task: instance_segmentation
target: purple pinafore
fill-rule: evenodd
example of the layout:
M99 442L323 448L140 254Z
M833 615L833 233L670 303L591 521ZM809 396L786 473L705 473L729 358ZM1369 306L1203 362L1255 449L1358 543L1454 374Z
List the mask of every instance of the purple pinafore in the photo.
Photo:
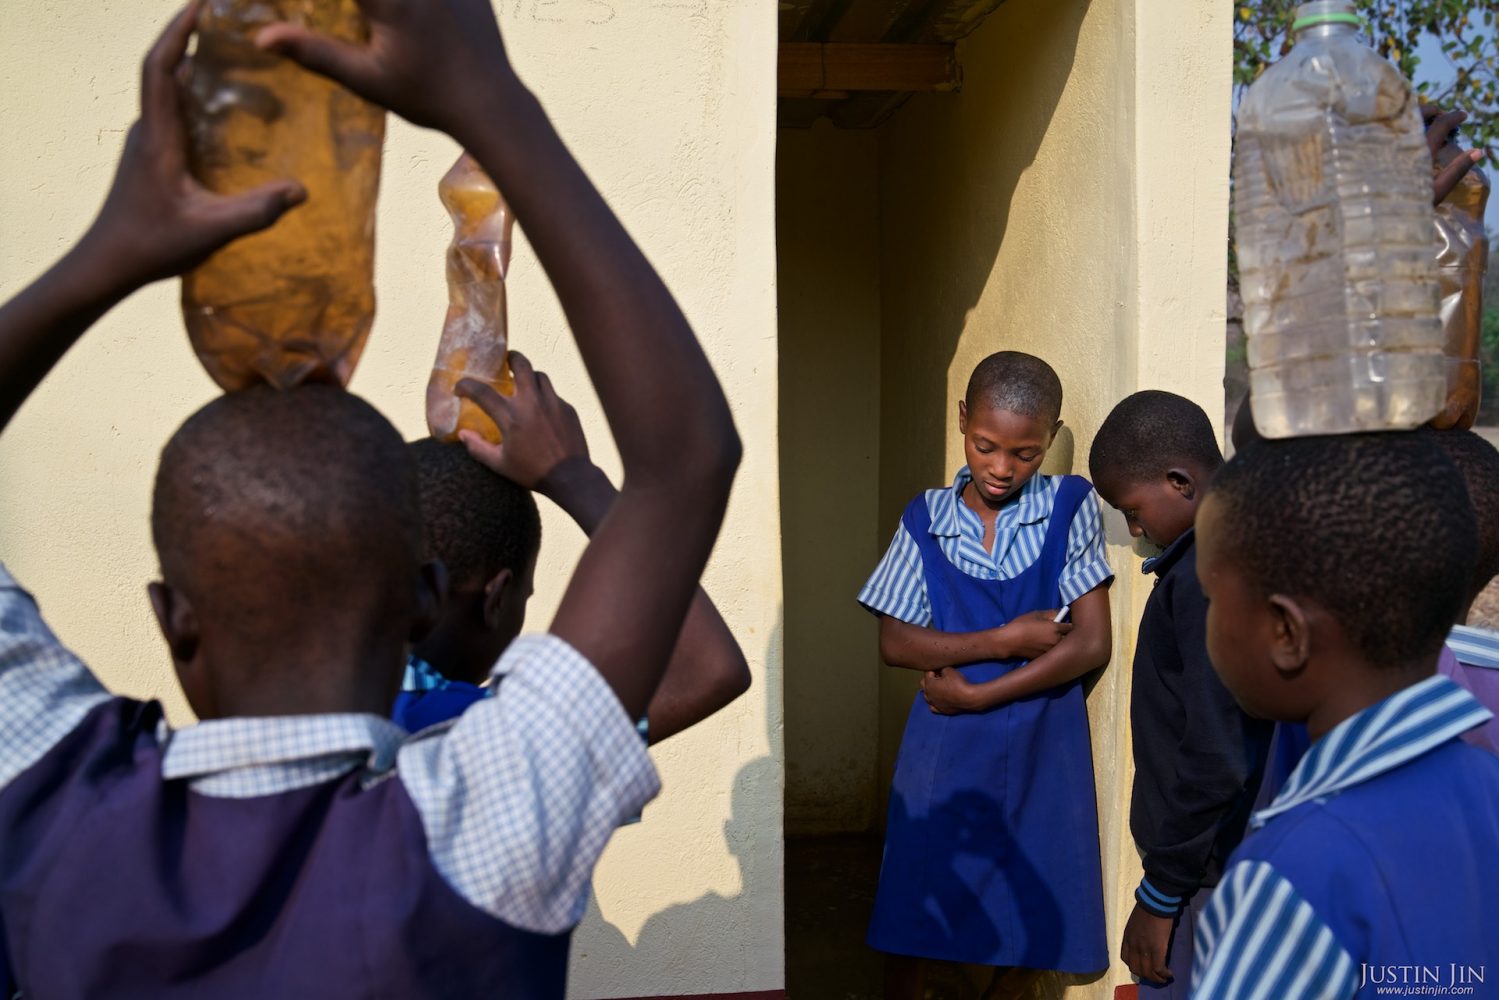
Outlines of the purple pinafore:
M0 794L0 829L8 833L0 852L0 981L9 959L10 974L26 996L51 1000L98 997L145 1000L351 997L386 998L508 997L518 1000L561 1000L564 994L569 934L541 935L515 928L469 904L446 883L428 856L422 820L396 775L374 779L358 772L304 788L251 798L218 798L194 792L185 780L163 780L158 705L113 698L96 707L73 732Z
M867 942L880 951L967 963L1089 973L1107 968L1098 829L1090 736L1081 680L985 712L947 716L933 714L919 694L908 718L894 773L882 870ZM1069 475L1059 483L1040 556L1028 569L1008 580L979 580L949 562L930 533L931 517L924 494L912 500L902 521L920 552L935 629L956 632L993 628L1028 612L1060 607L1059 581L1066 563L1068 531L1076 511L1092 494L1087 480ZM974 664L960 668L969 681L983 682L1025 664L1019 659Z

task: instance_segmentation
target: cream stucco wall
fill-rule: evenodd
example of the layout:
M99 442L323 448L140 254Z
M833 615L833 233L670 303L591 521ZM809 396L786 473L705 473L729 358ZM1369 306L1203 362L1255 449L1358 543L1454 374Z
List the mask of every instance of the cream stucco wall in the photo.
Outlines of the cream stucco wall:
M596 901L576 938L571 993L584 998L773 989L782 984L780 633L773 204L775 19L774 7L752 0L502 0L496 3L513 57L586 167L682 301L729 392L747 449L730 512L706 581L753 665L754 689L732 708L655 752L666 788L641 825L620 832L599 867ZM175 283L141 292L109 316L65 359L0 440L0 554L37 594L54 628L120 693L165 698L180 719L184 712L149 615L143 587L155 569L147 528L150 482L160 444L214 389L191 355L177 312ZM0 233L0 294L9 295L50 263L85 226L108 184L124 131L134 116L138 58L175 8L173 0L96 5L13 0L0 9ZM421 394L445 303L442 256L450 231L434 186L457 152L450 140L391 122L378 232L379 319L352 388L372 399L409 437L422 434ZM601 464L616 472L618 463L544 277L522 241L511 278L512 337L580 408ZM544 628L582 539L554 509L546 508L544 562L529 625Z
M869 210L879 232L879 422L877 552L885 544L905 503L920 489L944 482L963 461L955 411L972 367L992 350L1017 349L1039 354L1057 367L1065 388L1064 429L1047 461L1046 472L1085 472L1092 435L1115 401L1140 388L1166 388L1192 397L1214 414L1221 405L1223 299L1227 202L1230 11L1206 0L1007 0L959 48L965 78L961 93L916 96L877 131L878 203ZM1113 591L1115 658L1090 693L1111 950L1115 950L1140 868L1126 824L1131 773L1127 710L1134 631L1149 588L1122 520L1111 511L1106 516L1110 557L1119 576ZM878 788L883 796L916 679L899 670L879 671ZM1118 966L1092 983L1071 982L1075 995L1105 997L1130 977ZM824 666L788 627L790 672ZM797 159L781 158L811 172L838 161L809 158L806 150L830 139L797 139ZM874 299L854 297L846 284L832 286L828 304L861 312ZM797 775L802 752L833 760L826 748L798 743L788 740L789 774ZM788 257L782 200L783 324L790 323ZM785 358L797 356L802 328L783 326ZM864 662L875 658L875 630L866 624L860 641ZM788 678L787 691L811 692L814 684ZM843 236L827 234L820 245L832 252ZM786 439L810 432L787 421ZM841 273L824 261L823 279ZM788 485L799 469L783 466Z
M777 233L781 411L782 514L786 645L786 826L788 835L859 832L872 826L878 800L875 762L879 660L868 643L874 621L853 599L880 553L878 510L880 394L880 262L877 167L878 134L869 130L837 130L824 120L812 129L781 129L777 154Z

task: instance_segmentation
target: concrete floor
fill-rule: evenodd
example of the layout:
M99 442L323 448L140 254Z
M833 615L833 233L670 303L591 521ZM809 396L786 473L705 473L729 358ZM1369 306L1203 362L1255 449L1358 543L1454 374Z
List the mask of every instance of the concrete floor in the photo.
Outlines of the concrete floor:
M841 835L787 839L785 860L786 938L786 979L788 1000L882 1000L882 956L864 945L864 935L871 914L883 843L877 835ZM1065 983L1050 973L1020 994L992 983L993 969L943 965L930 970L924 1000L1038 1000L1060 996Z

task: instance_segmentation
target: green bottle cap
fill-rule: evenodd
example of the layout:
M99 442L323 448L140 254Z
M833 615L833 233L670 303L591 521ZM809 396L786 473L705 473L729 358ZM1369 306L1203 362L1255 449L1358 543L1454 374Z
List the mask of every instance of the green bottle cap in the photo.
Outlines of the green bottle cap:
M1351 24L1357 27L1362 25L1362 19L1356 14L1340 12L1322 12L1299 18L1293 22L1291 31L1299 31L1316 25L1330 23L1342 23Z

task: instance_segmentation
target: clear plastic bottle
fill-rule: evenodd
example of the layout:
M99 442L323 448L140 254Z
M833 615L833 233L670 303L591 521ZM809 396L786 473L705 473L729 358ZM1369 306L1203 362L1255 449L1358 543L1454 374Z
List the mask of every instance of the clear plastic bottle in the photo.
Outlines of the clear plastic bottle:
M1234 173L1237 244L1255 425L1268 438L1417 427L1442 410L1447 386L1432 240L1431 165L1416 97L1397 69L1362 43L1352 1L1319 0L1298 7L1293 49L1251 86L1238 111Z
M487 383L508 396L515 390L508 364L507 314L505 281L510 259L514 217L500 193L479 164L465 152L439 183L439 196L454 222L454 235L447 252L446 269L450 300L436 359L427 388L426 413L429 431L439 440L456 440L459 430L471 430L498 444L501 431L476 404L455 395L455 387L464 377Z
M368 29L355 0L210 0L202 7L188 93L193 175L212 190L231 194L270 181L293 177L306 187L308 200L267 231L236 241L182 279L182 309L192 345L213 379L229 392L263 381L284 388L308 379L348 383L374 319L374 227L385 122L384 111L286 59L258 50L252 42L261 27L278 20L297 21L346 40L364 40Z
M1481 374L1479 352L1482 331L1483 287L1489 249L1484 220L1491 184L1483 171L1473 166L1436 210L1438 277L1441 297L1440 314L1444 335L1448 377L1446 405L1431 424L1439 429L1474 426L1481 402ZM1437 152L1437 169L1441 169L1458 157L1468 155L1453 141Z

